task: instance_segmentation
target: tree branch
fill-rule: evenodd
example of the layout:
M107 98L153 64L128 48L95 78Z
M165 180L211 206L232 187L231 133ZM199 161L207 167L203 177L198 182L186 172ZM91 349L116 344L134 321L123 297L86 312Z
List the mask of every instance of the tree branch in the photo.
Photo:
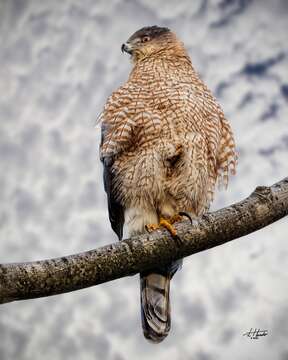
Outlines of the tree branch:
M178 235L182 241L181 245L174 240L166 230L156 231L151 234L144 234L93 250L70 256L47 260L23 263L6 264L0 265L0 304L14 301L48 296L77 290L141 272L156 265L165 265L173 261L216 246L248 234L264 227L274 222L288 214L288 177L270 187L257 187L249 197L240 202L214 212L209 213L194 221L192 225L187 221L176 224Z

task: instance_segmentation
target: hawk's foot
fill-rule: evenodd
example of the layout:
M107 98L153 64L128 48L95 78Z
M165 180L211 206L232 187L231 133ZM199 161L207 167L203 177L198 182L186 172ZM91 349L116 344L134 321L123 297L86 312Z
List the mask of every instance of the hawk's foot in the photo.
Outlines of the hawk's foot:
M177 235L177 231L176 230L172 224L174 223L169 220L171 219L165 219L161 217L159 223L159 225L165 227L165 229L167 229L174 238Z
M150 233L160 228L160 224L146 224L145 227L146 231Z
M182 220L183 218L181 214L181 213L177 214L176 214L169 219L168 220L166 219L160 218L160 225L161 225L167 229L170 233L178 246L180 246L182 245L182 241L180 237L178 236L177 231L173 225L173 224Z
M169 219L170 224L174 224L175 223L183 220L182 215L181 213L177 214L176 214Z
M180 221L182 220L182 216L179 214L177 214L172 217L168 219L161 217L160 218L159 224L149 224L145 225L145 227L146 231L150 233L162 227L166 228L170 233L175 241L176 241L178 246L182 245L182 241L177 234L177 231L173 225L175 222Z
M159 224L146 224L145 227L146 231L147 231L150 233L156 230L160 229L160 227L163 227L167 229L171 234L174 238L177 234L177 233L176 229L173 226L172 224L179 220L178 217L178 215L175 215L175 216L169 219L165 219L161 217L160 218Z

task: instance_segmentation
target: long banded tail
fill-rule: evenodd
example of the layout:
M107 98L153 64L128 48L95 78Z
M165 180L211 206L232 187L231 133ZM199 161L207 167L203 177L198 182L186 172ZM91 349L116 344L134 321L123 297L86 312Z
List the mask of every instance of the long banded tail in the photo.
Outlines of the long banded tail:
M170 305L169 295L170 289L170 281L171 277L170 274L164 275L157 273L151 273L149 274L140 274L140 278L141 284L140 283L141 299L141 311L142 325L144 336L153 343L158 343L164 340L164 339L168 334L171 326Z

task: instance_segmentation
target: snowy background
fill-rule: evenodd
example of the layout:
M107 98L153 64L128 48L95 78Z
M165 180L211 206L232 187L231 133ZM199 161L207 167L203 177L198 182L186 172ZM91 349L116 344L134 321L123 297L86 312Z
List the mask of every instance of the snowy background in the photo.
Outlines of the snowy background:
M116 241L109 224L98 156L99 128L94 129L95 121L108 95L126 79L131 68L129 57L120 53L120 46L133 32L145 25L162 25L172 28L186 44L195 67L221 103L234 130L240 156L237 176L232 179L228 192L217 193L214 209L242 199L251 193L256 185L269 185L288 175L288 51L287 46L288 0L218 0L150 1L146 0L80 1L0 0L0 262L26 261L61 256L83 251ZM0 305L0 360L54 359L87 360L173 359L177 360L288 359L288 221L284 219L254 234L186 259L182 270L173 278L172 291L173 328L164 343L154 346L146 342L142 336L140 323L138 275L80 291L54 297ZM252 327L268 329L268 336L253 341L241 335Z

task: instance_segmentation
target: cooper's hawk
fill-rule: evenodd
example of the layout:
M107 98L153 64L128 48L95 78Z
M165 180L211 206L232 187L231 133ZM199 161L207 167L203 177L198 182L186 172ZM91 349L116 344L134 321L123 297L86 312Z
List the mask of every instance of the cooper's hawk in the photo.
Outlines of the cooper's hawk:
M187 212L193 216L199 216L208 209L213 197L216 179L227 185L229 172L235 173L236 160L234 140L230 126L217 102L195 71L182 42L167 28L154 26L142 28L131 36L121 49L131 55L133 62L133 68L127 82L109 97L100 118L102 122L102 138L100 148L100 154L104 167L104 184L108 200L109 216L112 227L121 241L123 233L123 225L127 227L129 236L156 228L155 223L165 226L175 235L172 223L179 218L179 212ZM140 274L141 282L141 296L142 324L145 337L154 342L159 342L166 337L170 328L170 311L169 294L170 280L179 267L179 262L165 268L159 267L155 263L155 268Z

